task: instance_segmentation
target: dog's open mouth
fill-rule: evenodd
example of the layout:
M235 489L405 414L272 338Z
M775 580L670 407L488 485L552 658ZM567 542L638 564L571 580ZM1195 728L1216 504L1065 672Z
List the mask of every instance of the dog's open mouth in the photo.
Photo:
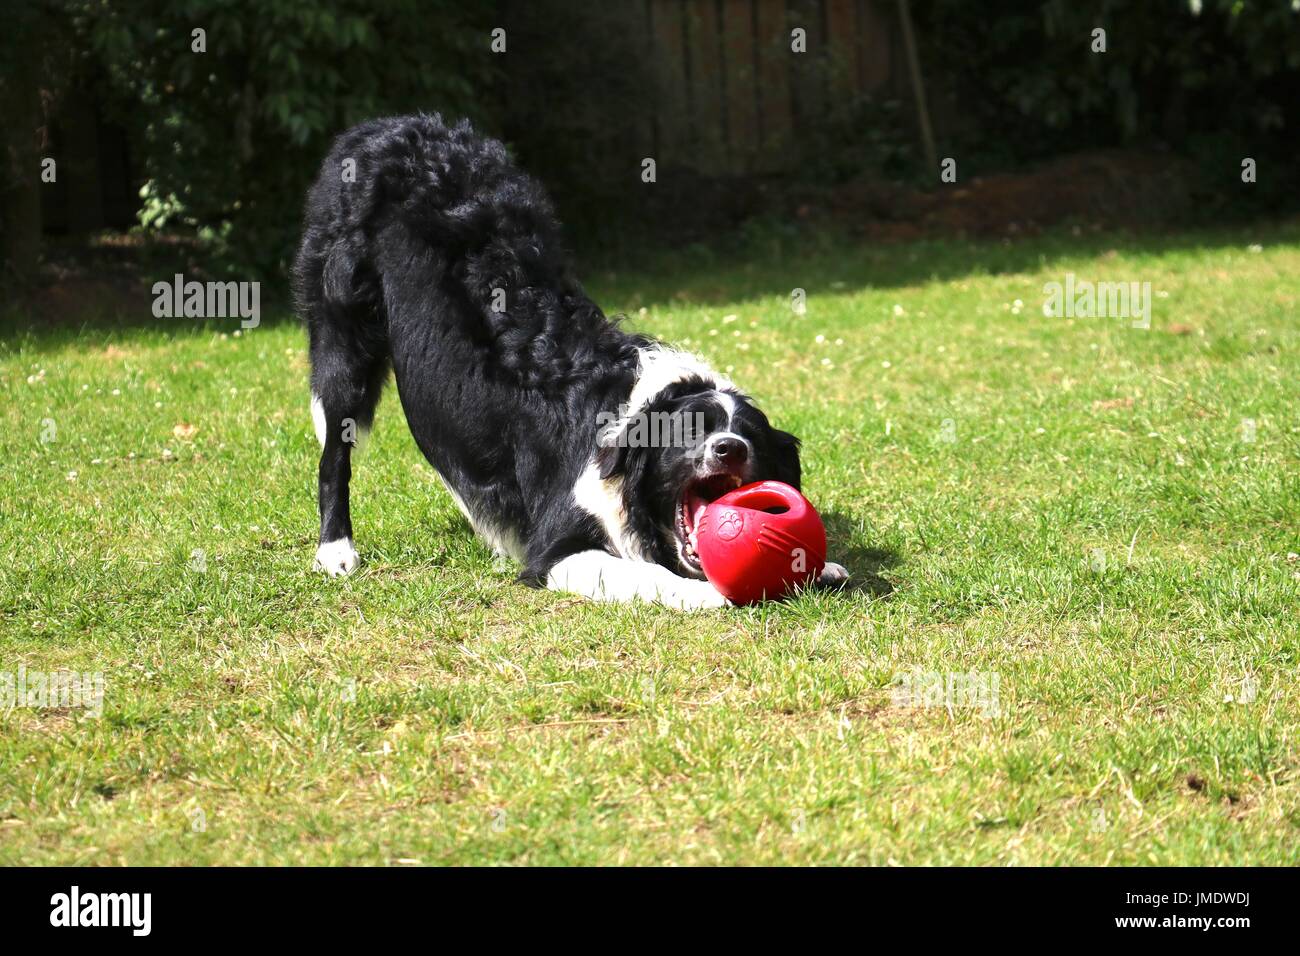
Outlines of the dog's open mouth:
M694 480L689 483L677 509L676 531L679 541L679 554L686 565L694 571L702 573L702 568L697 551L698 542L697 537L699 525L708 504L742 484L740 477L729 473L721 473Z

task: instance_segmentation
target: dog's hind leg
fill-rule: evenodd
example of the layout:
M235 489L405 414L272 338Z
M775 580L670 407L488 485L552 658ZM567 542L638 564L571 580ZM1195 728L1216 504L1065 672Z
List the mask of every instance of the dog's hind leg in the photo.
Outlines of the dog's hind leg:
M333 576L350 573L358 565L350 513L351 455L363 433L370 428L388 370L386 342L369 340L378 331L373 324L368 327L345 321L319 321L310 323L312 418L322 448L318 479L320 534L315 566Z
M324 162L308 195L303 237L293 266L293 282L298 311L308 326L311 364L312 417L321 447L318 482L320 534L315 564L332 575L350 573L359 562L352 538L349 492L352 452L363 430L369 429L391 363L387 324L379 282L372 263L367 217L376 199L377 179L366 175L350 181L341 174L344 160L358 144L340 139Z

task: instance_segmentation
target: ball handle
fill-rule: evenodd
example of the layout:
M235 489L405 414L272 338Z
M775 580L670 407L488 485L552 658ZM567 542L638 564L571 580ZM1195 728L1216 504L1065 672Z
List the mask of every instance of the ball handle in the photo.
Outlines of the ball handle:
M810 506L801 493L788 484L772 480L764 480L743 487L727 494L720 500L733 507L746 508L758 511L768 511L780 508L784 512L788 512L790 520L801 520Z

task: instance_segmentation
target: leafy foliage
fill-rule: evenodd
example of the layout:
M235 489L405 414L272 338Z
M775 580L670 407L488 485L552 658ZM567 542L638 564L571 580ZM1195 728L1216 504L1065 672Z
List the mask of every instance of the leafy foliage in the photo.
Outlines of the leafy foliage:
M87 85L129 131L132 158L144 181L139 216L144 229L189 230L200 238L214 268L273 280L282 276L296 236L302 195L333 135L364 118L420 110L470 116L483 129L506 140L522 164L548 185L574 238L611 250L662 233L679 241L698 226L722 233L752 206L742 184L683 171L653 191L642 188L630 156L648 155L658 92L640 3L585 5L566 0L390 0L378 5L358 0L35 0L15 7L0 35L0 57L7 65L28 59L34 66L0 74L0 99L5 105L37 89L15 79L38 75L54 106ZM1261 212L1300 196L1287 108L1300 99L1300 0L1035 0L911 0L941 147L970 175L1081 150L1120 145L1164 145L1195 159L1202 171L1198 193L1208 214ZM867 97L836 99L805 118L799 134L804 160L781 181L786 193L809 183L835 186L867 169L897 180L918 169L909 93L902 87ZM1246 155L1260 163L1259 185L1243 189L1234 181ZM507 28L509 53L495 56L489 42L494 26ZM1107 53L1091 52L1092 30L1107 29Z
M494 69L488 49L488 26L475 20L484 9L447 0L393 0L377 6L358 0L269 0L139 0L128 5L108 0L67 0L64 5L86 50L106 68L122 119L133 127L148 179L142 197L141 222L148 227L187 225L214 242L223 264L270 278L281 275L295 239L299 202L332 136L353 123L383 113L422 110L477 115L480 93Z

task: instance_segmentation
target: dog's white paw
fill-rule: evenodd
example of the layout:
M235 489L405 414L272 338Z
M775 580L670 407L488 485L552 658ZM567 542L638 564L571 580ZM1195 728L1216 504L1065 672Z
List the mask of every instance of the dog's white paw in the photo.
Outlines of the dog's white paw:
M850 573L844 566L828 561L818 579L818 585L825 587L840 587L849 580Z
M660 593L660 601L667 606L682 610L697 610L728 607L730 603L712 584L707 581L684 579Z
M313 566L315 570L323 571L331 577L343 576L351 573L359 565L359 556L350 537L321 544L317 550Z

